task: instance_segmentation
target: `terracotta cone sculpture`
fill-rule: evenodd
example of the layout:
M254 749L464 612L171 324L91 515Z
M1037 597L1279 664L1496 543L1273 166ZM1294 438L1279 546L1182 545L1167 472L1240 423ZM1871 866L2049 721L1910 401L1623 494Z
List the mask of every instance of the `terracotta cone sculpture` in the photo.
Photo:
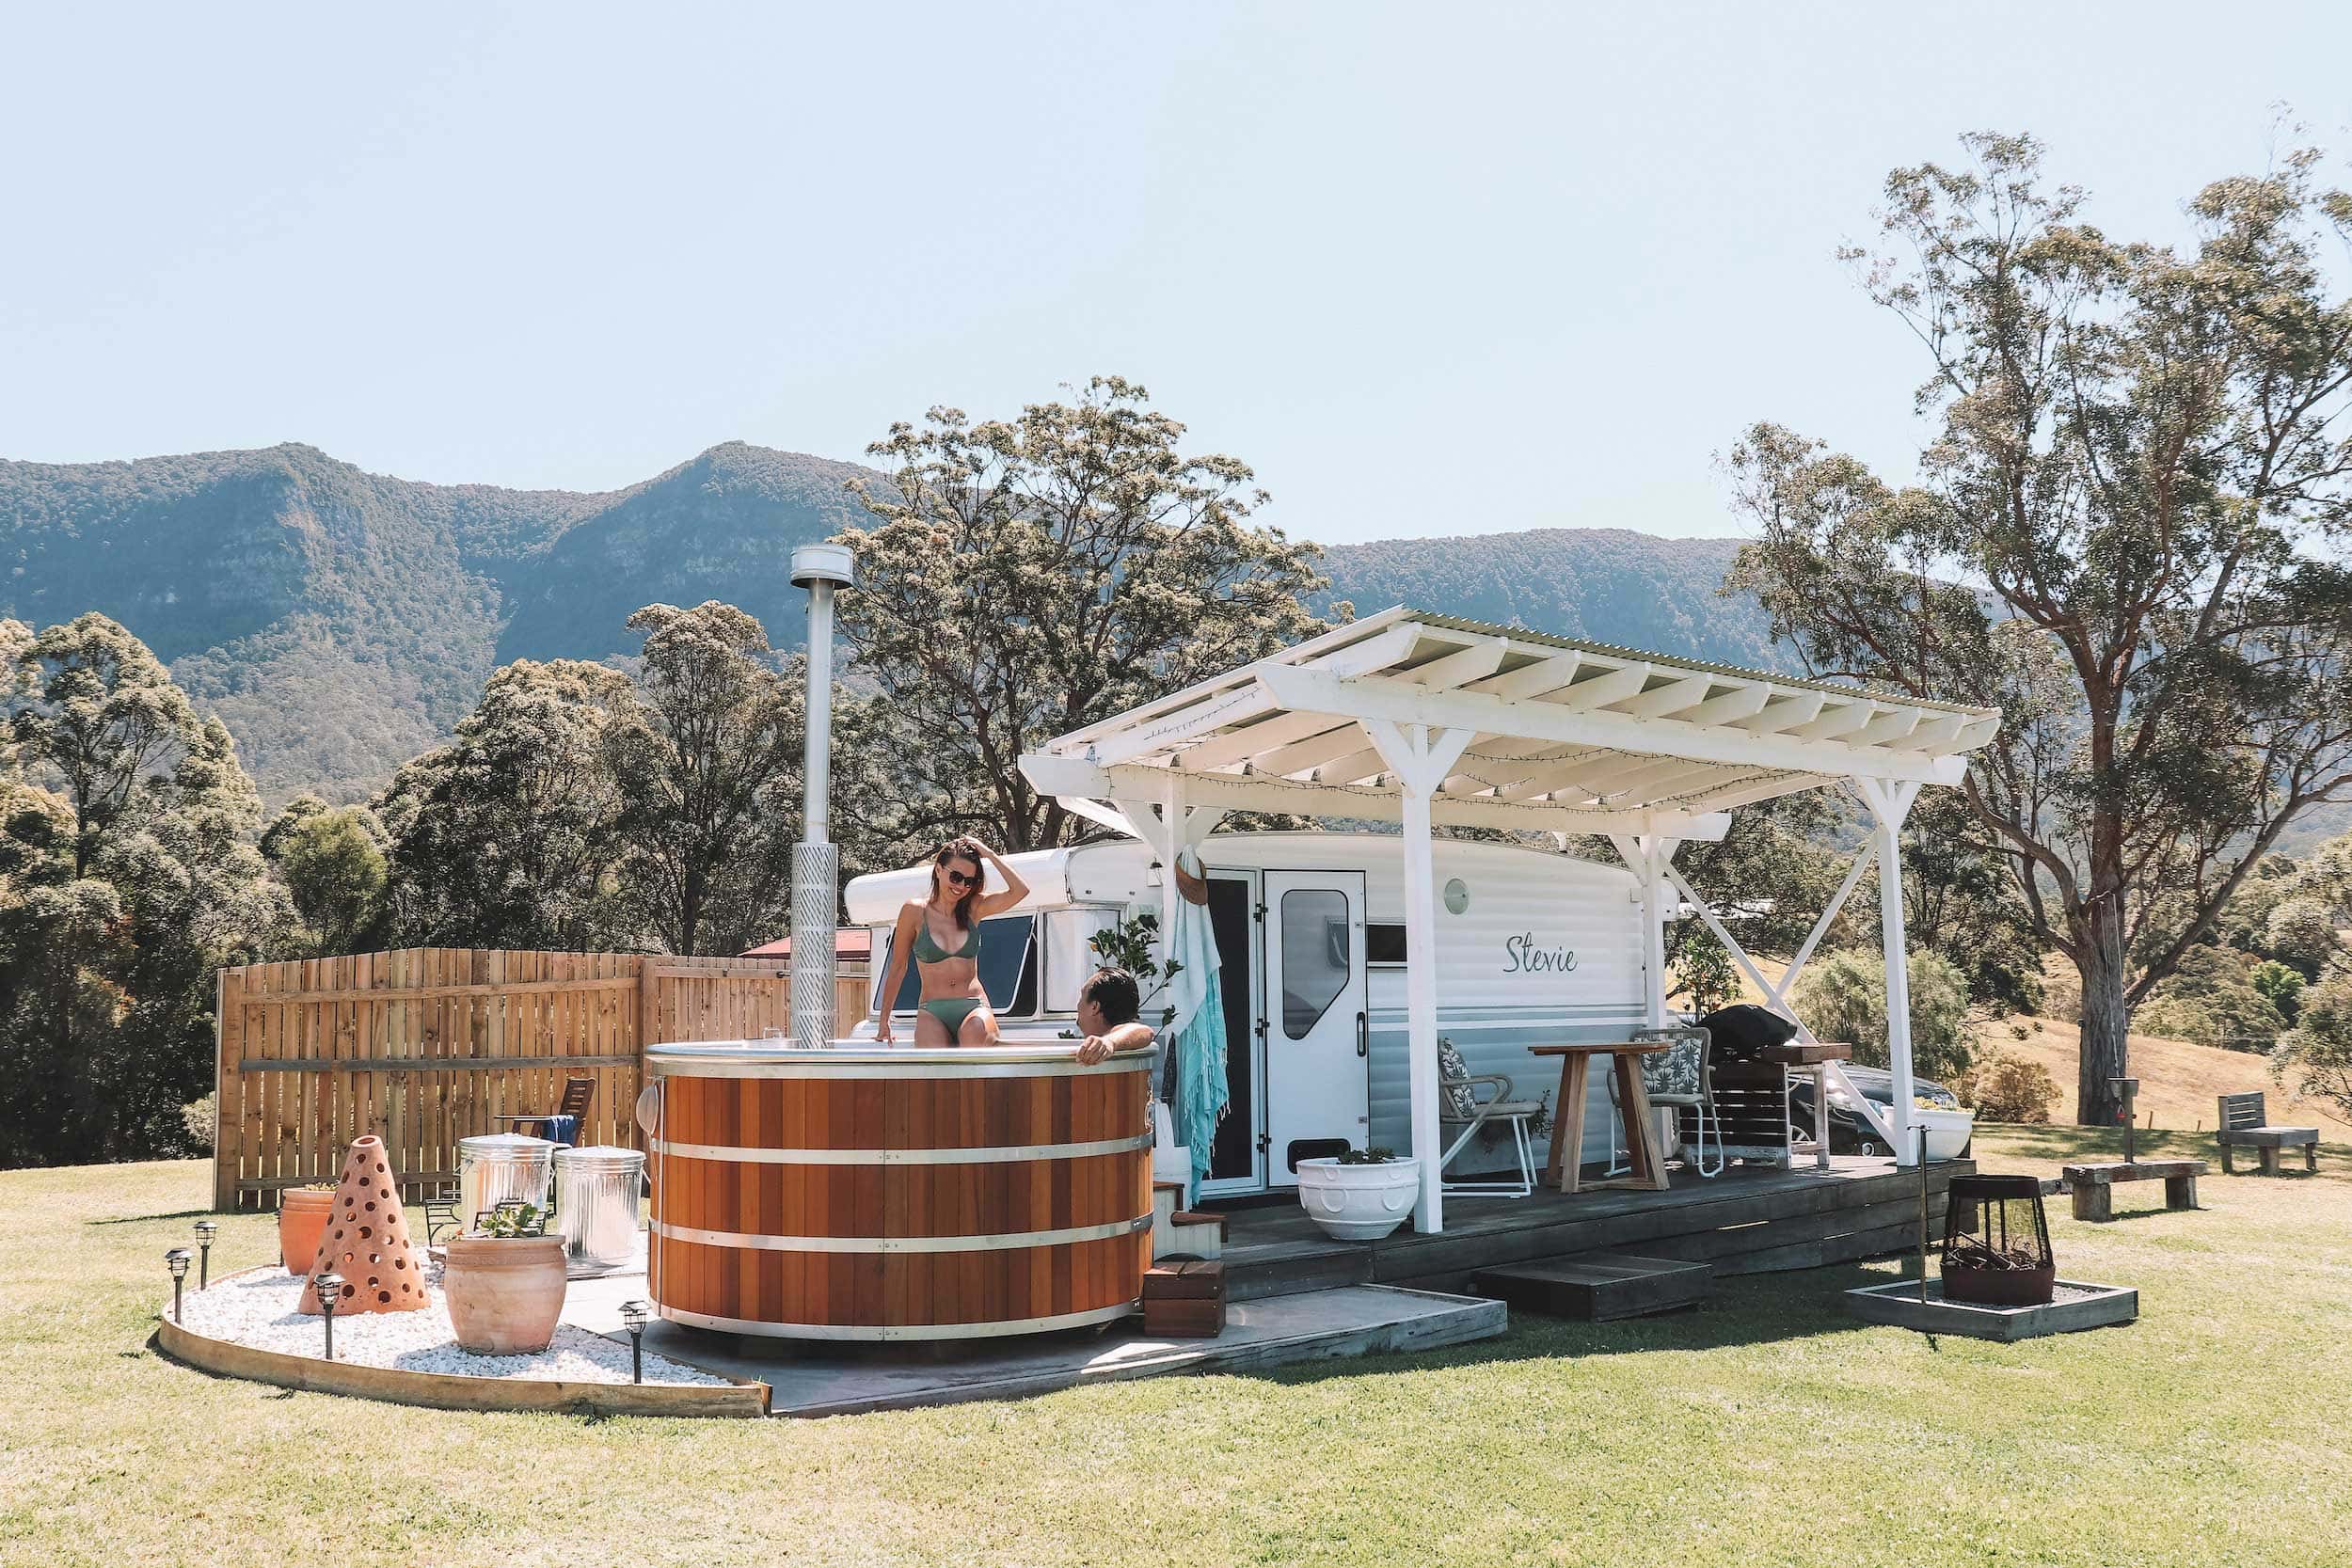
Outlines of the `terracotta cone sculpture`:
M344 1281L336 1309L338 1314L417 1310L426 1307L426 1289L381 1139L371 1134L354 1141L347 1152L333 1206L309 1275L313 1277L325 1270L339 1274ZM306 1280L298 1309L305 1315L321 1311L314 1287Z

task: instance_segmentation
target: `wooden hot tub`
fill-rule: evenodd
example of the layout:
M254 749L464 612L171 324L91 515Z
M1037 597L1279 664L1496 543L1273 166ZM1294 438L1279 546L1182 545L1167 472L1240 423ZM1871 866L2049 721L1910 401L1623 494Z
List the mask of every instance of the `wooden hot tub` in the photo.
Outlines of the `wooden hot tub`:
M850 1045L812 1052L771 1041L658 1044L645 1052L653 1096L648 1167L653 1186L648 1286L660 1316L681 1323L744 1334L826 1339L938 1339L1040 1332L1106 1322L1135 1310L1151 1253L1150 1048L1081 1067L1073 1044L933 1050Z

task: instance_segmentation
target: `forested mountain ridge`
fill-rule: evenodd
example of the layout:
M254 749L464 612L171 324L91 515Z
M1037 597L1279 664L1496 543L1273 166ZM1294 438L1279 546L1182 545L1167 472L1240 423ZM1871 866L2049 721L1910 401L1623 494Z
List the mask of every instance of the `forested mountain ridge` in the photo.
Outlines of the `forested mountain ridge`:
M1792 653L1773 645L1764 615L1753 597L1724 597L1718 591L1740 541L1733 538L1667 538L1619 529L1556 528L1461 537L1391 540L1328 548L1324 566L1332 582L1328 598L1351 600L1359 614L1398 603L1528 629L1768 671L1795 669Z
M843 485L870 468L730 441L633 487L596 494L434 484L373 474L304 445L72 466L0 460L0 612L42 626L94 609L120 622L156 651L199 707L218 713L236 736L244 761L271 799L312 789L331 799L359 798L441 737L474 704L491 669L519 657L603 659L636 652L624 620L644 603L725 600L752 611L783 647L798 642L801 599L788 583L788 552L863 515ZM1663 539L1620 530L1552 529L1471 537L1387 541L1329 549L1330 594L1366 610L1405 603L1547 631L1769 668L1782 666L1755 604L1716 594L1736 540Z
M340 800L367 794L405 760L435 744L476 701L489 671L516 657L605 657L636 650L624 619L645 602L729 599L789 636L792 594L785 565L792 546L833 533L855 510L841 483L863 469L824 459L728 443L641 484L605 495L437 485L371 474L305 445L72 466L0 461L0 612L42 626L94 609L122 623L157 652L199 705L223 717L256 779L273 799L309 788Z

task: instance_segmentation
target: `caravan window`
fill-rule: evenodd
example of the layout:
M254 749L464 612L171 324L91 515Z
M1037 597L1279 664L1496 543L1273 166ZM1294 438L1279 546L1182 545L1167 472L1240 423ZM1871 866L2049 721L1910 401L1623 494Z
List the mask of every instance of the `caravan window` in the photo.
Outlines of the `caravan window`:
M1348 905L1345 894L1332 889L1295 889L1283 895L1279 911L1283 1025L1286 1036L1293 1040L1304 1038L1349 982L1351 964Z
M1375 922L1367 924L1367 964L1375 965L1401 965L1406 963L1406 927L1403 922Z
M1002 1017L1033 1016L1037 1009L1038 970L1034 915L1012 915L981 921L979 928L978 976L993 1009ZM892 1009L894 1013L912 1012L920 998L920 980L914 964L910 962ZM879 943L874 960L877 989L889 965L891 941L886 938Z

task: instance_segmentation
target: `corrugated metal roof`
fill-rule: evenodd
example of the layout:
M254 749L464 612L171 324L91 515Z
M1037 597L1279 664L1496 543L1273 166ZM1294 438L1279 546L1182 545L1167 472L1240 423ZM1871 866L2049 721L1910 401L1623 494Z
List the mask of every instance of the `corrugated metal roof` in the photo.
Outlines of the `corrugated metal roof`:
M1399 605L1399 619L1475 635L1501 636L1521 642L1632 661L1640 661L1736 679L1768 682L1783 689L1816 690L1840 696L1869 695L1910 705L1979 715L1994 713L1997 710L1866 686L1757 670L1532 630L1528 628Z

